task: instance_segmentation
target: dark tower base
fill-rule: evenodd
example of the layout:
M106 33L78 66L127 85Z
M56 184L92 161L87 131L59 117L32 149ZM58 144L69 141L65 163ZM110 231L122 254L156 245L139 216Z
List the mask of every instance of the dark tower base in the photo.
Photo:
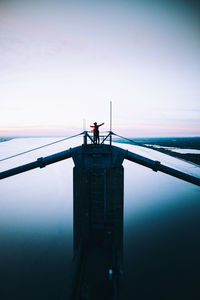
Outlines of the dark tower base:
M75 166L73 171L74 189L74 260L72 290L72 299L118 299L119 279L122 270L123 248L123 192L124 172L121 163L123 159L120 154L113 153L110 147L106 145L88 145L83 147L83 151L74 158Z

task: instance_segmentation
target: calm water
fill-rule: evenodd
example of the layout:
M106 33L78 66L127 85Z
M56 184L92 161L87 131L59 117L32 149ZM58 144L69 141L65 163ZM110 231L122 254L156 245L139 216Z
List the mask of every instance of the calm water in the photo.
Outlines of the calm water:
M200 188L164 174L154 172L144 167L125 161L124 165L125 171L124 228L124 274L122 284L122 299L200 299L200 235ZM72 255L72 177L73 161L70 159L41 169L37 169L0 181L0 299L44 300L66 299L70 275ZM168 165L200 177L200 171L196 166L154 151L130 145L116 145L160 161ZM1 171L65 149L80 144L80 139L70 142L65 142L10 160L1 163ZM0 158L8 156L55 140L55 138L31 138L29 139L14 139L0 144Z

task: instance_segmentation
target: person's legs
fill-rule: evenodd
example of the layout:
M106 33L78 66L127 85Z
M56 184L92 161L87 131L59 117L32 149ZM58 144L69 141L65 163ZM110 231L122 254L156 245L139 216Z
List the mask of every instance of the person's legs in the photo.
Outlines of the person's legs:
M97 144L97 140L98 138L96 132L94 135L94 143Z
M95 145L96 142L96 135L94 131L93 136L93 141Z
M100 143L99 132L97 135L97 143L99 144Z

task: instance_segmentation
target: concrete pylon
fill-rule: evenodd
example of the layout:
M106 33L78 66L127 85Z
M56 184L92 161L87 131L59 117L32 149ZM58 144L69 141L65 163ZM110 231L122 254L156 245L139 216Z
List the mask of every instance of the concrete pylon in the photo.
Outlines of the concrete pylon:
M123 253L123 224L124 170L122 164L124 158L123 154L116 151L108 145L92 145L83 145L80 150L72 155L75 166L73 170L73 177L74 209L73 213L74 249L74 266L72 282L72 299L119 299L114 296L118 294L119 282L119 278L122 269Z

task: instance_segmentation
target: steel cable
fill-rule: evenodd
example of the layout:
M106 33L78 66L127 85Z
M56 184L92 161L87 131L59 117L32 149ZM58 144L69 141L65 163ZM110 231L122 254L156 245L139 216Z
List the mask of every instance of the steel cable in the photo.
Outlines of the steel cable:
M43 145L29 150L13 155L2 159L0 159L0 162L3 161L19 156L33 151L49 146L63 141L79 136L83 134L83 132L80 133L69 137L67 137L62 139L54 142Z
M159 150L153 149L153 148L143 144L139 142L137 142L131 139L127 138L124 137L117 134L113 132L112 133L112 134L123 139L128 141L136 145L146 148L157 151Z

